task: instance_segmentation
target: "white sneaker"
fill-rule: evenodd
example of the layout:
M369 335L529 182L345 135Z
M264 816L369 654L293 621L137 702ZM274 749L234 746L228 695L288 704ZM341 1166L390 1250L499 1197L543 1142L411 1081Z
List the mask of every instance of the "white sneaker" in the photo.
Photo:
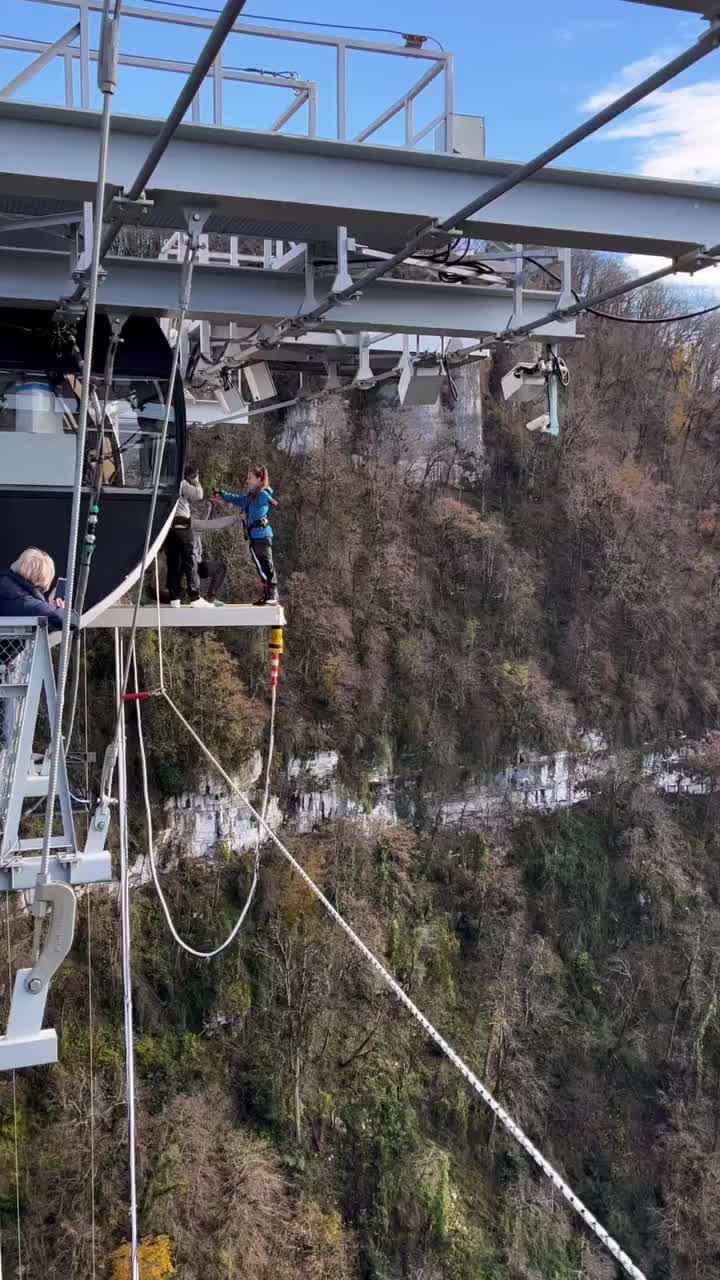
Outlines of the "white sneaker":
M170 601L170 607L175 608L181 608L181 599L175 599Z
M196 600L190 602L189 607L200 608L208 608L212 607L208 601L201 597Z

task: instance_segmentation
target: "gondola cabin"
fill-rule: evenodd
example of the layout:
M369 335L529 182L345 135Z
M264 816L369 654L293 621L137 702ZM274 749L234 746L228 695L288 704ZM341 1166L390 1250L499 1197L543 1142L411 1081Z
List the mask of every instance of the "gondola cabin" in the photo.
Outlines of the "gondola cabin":
M65 573L76 456L77 426L81 385L79 354L84 347L83 325L74 333L47 312L0 310L0 542L3 569L27 546L39 546L53 557L59 577ZM92 473L100 447L103 458L103 484L97 535L83 616L89 622L121 597L138 577L151 501L151 484L169 385L171 350L157 320L144 316L129 316L123 326L110 386L106 388L104 371L111 332L107 316L97 315L93 359L93 387L88 422L80 537L84 534ZM162 545L177 500L185 456L185 411L183 385L177 377L153 528L152 549ZM103 423L101 408L107 406Z

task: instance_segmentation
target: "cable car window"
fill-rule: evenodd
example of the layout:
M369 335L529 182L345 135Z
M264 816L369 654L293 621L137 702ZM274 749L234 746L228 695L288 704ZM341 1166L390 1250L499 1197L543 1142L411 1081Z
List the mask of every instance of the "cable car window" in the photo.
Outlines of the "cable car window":
M76 372L50 377L0 370L0 475L4 484L46 487L59 487L73 484L81 378ZM84 483L89 483L99 453L101 449L105 484L114 487L141 490L151 488L166 406L167 380L117 377L107 389L101 380L93 379L88 415ZM172 489L176 481L177 453L174 411L171 407L160 475L160 489Z

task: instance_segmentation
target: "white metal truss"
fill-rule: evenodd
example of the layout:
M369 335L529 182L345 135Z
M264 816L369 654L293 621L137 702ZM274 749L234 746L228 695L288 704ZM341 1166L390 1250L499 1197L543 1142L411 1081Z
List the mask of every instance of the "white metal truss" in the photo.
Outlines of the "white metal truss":
M3 748L0 772L0 869L6 869L11 861L28 852L41 850L42 840L35 838L20 838L19 833L25 800L46 797L48 790L48 762L45 756L38 757L33 750L43 694L51 723L56 711L55 684L47 628L38 618L15 621L0 620L0 740ZM58 780L57 798L60 812L61 834L53 837L52 843L54 851L74 855L76 848L70 793L64 758Z
M35 910L47 920L47 935L33 965L16 973L6 1034L0 1037L0 1071L49 1063L57 1061L57 1037L54 1029L42 1028L49 982L72 946L76 902L73 886L112 880L110 855L104 847L109 819L108 805L100 806L91 821L84 851L78 851L73 821L71 797L63 752L57 782L60 833L52 837L48 882L39 881L41 839L20 836L25 801L47 797L49 773L47 754L34 752L36 729L44 706L51 723L56 710L56 691L47 627L42 618L0 619L0 889L34 891Z

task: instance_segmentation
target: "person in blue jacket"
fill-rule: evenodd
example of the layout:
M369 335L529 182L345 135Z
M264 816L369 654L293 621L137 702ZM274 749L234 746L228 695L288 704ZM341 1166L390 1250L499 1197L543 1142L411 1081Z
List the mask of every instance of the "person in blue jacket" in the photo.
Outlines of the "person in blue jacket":
M246 480L246 491L240 494L224 490L214 490L212 497L214 501L222 500L240 509L245 514L246 530L251 557L264 593L255 603L259 605L278 603L277 580L273 559L272 545L273 533L269 518L271 508L279 506L270 486L267 468L263 466L255 466L249 470Z
M49 630L61 630L63 622L62 602L51 602L48 598L55 575L55 566L51 556L37 548L31 547L22 552L7 572L0 574L0 617L46 617ZM73 629L77 628L77 617L73 613L72 620Z

